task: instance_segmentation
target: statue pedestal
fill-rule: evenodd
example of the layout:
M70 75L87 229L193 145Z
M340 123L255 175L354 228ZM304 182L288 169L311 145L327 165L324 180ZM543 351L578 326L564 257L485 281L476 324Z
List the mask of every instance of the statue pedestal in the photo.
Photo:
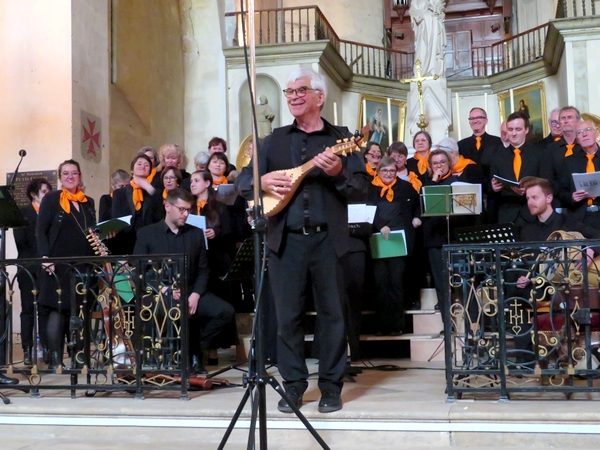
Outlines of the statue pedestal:
M444 77L435 80L429 80L423 81L423 101L425 116L428 126L424 129L431 135L433 146L448 136L448 128L451 122L451 118L448 109L448 99L446 78ZM412 144L413 137L420 129L418 125L419 121L420 107L418 87L416 83L411 83L410 91L407 97L406 144Z

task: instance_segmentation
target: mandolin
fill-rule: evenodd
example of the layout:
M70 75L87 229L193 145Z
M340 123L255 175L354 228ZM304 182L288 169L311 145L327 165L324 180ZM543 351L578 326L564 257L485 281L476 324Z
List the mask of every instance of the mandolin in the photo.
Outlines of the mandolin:
M285 174L291 178L292 184L290 192L286 193L282 200L271 193L263 192L263 207L264 215L268 217L273 216L283 210L285 206L289 203L302 181L310 171L312 171L315 167L312 159L299 166L294 168L275 171L275 173L280 173ZM356 151L361 151L359 147L361 136L356 134L354 137L336 141L338 143L331 148L333 154L345 156L350 153Z

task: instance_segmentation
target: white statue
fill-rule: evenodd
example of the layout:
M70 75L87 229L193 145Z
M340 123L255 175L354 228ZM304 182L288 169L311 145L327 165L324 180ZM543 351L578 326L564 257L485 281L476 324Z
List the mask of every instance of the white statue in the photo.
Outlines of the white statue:
M412 26L415 36L415 60L421 60L422 75L437 75L441 77L445 76L445 67L444 54L443 50L446 44L446 38L444 22L445 16L445 0L412 0L409 11Z
M273 110L268 104L268 100L265 95L261 95L259 98L260 103L256 107L257 120L258 136L260 138L264 138L272 133L272 122L275 116Z

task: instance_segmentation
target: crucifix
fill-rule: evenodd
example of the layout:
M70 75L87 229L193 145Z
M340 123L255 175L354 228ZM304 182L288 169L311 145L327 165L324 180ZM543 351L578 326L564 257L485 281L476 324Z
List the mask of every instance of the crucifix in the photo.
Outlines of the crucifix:
M435 80L439 79L439 76L435 74L430 76L422 76L421 71L421 61L417 60L415 63L415 67L416 77L410 78L404 78L400 80L400 83L407 84L416 81L419 95L419 102L420 108L419 121L416 125L423 131L427 127L429 123L425 119L424 109L423 94L423 89L422 82L428 80Z

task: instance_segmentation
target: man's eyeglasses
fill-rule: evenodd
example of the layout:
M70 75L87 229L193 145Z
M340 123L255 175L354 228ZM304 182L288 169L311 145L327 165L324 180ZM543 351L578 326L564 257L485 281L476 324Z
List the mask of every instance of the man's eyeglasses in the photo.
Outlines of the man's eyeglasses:
M468 119L469 121L482 120L486 119L486 117L484 116L477 116L473 117L469 117Z
M560 121L556 120L550 120L550 124L553 126L557 126L560 125Z
M305 86L303 86L296 89L284 89L283 92L286 97L290 97L295 94L299 97L303 97L308 93L306 92L311 91L322 92L318 89L315 89L309 88Z
M584 133L588 133L593 131L596 129L592 127L587 127L576 131L577 136L578 135L583 135Z
M388 175L394 174L398 171L394 169L381 169L379 172L383 174Z
M187 213L188 214L192 213L191 212L191 208L188 208L180 207L170 202L167 202L171 205L179 210L179 211L182 215Z

